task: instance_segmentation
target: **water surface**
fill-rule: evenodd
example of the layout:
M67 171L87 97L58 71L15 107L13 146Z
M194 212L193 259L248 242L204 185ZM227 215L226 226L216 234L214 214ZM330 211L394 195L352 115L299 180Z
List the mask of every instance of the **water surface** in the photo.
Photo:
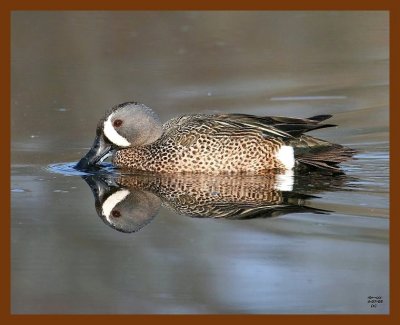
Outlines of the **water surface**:
M11 181L12 271L12 313L18 313L389 313L389 202L388 13L382 12L300 12L14 12L12 18L12 107L11 111L12 149ZM291 191L277 187L272 179L211 180L185 179L180 184L208 192L200 214L192 209L199 206L195 195L182 191L182 186L165 188L165 180L140 175L125 178L107 165L100 176L78 174L69 168L87 151L93 140L98 120L108 108L118 103L134 100L143 102L157 111L163 121L182 113L227 112L305 117L321 114L333 114L332 123L339 127L315 131L313 135L358 149L356 159L343 164L344 175L336 178L300 176L294 178ZM104 217L99 209L108 195L124 189L129 191L124 208L132 218L119 225L135 232L124 232ZM239 201L221 193L237 193L232 189L265 194L260 202ZM372 308L368 296L381 296L384 302ZM225 205L216 206L222 196ZM96 187L104 196L96 196ZM250 209L252 213L237 218Z

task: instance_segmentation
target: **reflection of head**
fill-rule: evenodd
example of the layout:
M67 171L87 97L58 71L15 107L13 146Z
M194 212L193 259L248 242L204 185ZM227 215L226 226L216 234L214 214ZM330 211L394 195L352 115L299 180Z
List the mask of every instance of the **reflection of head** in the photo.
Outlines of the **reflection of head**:
M160 199L155 195L147 191L135 190L131 191L127 189L121 188L107 197L103 202L96 203L96 208L99 215L106 224L119 231L129 233L137 231L150 222L158 212L160 205Z

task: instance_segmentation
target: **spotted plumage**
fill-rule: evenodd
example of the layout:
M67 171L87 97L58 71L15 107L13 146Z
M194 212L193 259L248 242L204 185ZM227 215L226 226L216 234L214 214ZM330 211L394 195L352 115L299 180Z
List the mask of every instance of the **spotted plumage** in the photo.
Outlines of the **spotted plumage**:
M353 154L354 150L335 144L303 134L308 131L333 126L329 124L319 124L331 115L320 115L306 119L282 117L261 117L243 114L216 114L210 115L202 114L190 115L174 118L162 125L153 111L142 104L126 103L115 107L99 122L95 143L87 155L78 163L77 167L83 169L96 164L104 156L104 152L114 150L113 162L116 166L123 169L147 171L161 173L194 173L217 174L242 173L263 174L272 170L289 170L299 165L305 165L334 171L338 170L337 164L350 158Z
M288 191L280 191L280 185L279 174L272 172L261 176L257 175L222 175L190 174L168 174L146 173L141 172L127 175L108 175L96 174L83 176L94 194L96 211L101 219L109 226L123 232L135 232L147 225L157 214L161 206L178 214L198 218L211 218L242 219L274 217L288 213L297 213L306 212L323 213L327 211L307 206L306 200L314 196ZM328 183L325 178L324 185L325 190ZM314 189L317 182L312 182Z
M289 205L288 199L278 188L277 175L272 173L267 173L261 179L257 176L229 177L224 175L209 177L203 174L195 176L191 175L175 177L175 175L156 177L149 175L124 175L117 178L116 181L121 188L127 188L133 192L137 189L148 191L157 195L161 200L162 205L167 208L180 214L195 217L228 218L245 218L257 213L260 209L265 212L269 211L273 212L278 207L283 208ZM291 204L298 206L302 205L300 201L292 200Z

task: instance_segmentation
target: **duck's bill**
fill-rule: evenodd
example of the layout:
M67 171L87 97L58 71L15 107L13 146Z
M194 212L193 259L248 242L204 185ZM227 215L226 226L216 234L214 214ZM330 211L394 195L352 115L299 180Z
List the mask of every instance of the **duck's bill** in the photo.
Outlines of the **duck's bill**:
M81 170L88 169L95 166L97 164L111 151L112 147L110 143L106 142L106 141L102 135L97 135L93 144L91 148L87 154L77 163L76 168Z

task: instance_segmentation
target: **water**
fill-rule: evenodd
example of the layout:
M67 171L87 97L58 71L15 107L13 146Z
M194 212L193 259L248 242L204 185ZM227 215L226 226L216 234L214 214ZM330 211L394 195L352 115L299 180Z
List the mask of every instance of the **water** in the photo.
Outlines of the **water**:
M300 12L14 12L12 18L12 164L11 169L12 313L389 313L389 201L388 14L384 12ZM122 175L105 162L100 175L82 174L71 168L92 144L98 120L109 106L132 100L142 102L155 109L163 121L182 113L229 112L306 117L321 114L333 114L331 121L339 127L315 131L313 135L358 149L357 158L342 165L345 174L337 177L296 175L285 189L275 178L184 178L179 181L147 175ZM118 192L127 195L116 219L106 218L101 208L108 196ZM380 296L383 302L371 307L368 296ZM241 199L233 195L239 190L247 194ZM252 194L262 194L255 203ZM207 198L199 203L199 193Z

